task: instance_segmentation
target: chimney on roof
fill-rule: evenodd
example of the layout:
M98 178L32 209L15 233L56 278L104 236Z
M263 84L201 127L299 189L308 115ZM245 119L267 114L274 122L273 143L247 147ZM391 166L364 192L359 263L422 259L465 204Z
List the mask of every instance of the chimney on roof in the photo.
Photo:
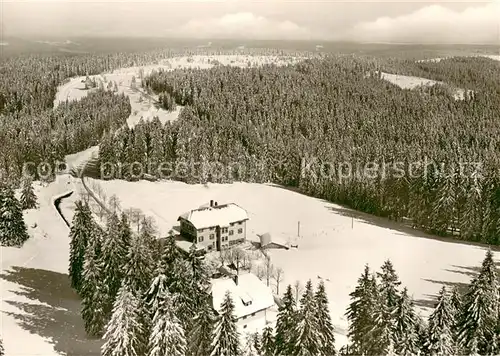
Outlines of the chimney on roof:
M214 201L212 200L210 200L210 207L213 207L214 203Z
M215 208L216 207L218 206L218 202L215 201L214 204Z

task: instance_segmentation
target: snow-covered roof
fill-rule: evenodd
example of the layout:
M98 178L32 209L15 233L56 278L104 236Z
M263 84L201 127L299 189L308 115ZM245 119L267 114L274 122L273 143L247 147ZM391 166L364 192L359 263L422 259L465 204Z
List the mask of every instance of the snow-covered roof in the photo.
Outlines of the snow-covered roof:
M250 273L245 273L238 276L238 286L232 278L216 279L212 280L212 290L213 306L215 310L219 311L223 302L226 291L230 291L235 308L235 315L237 319L271 307L275 304L271 289L256 276Z
M259 235L259 236L261 247L265 247L270 244L274 243L274 244L282 246L287 247L288 245L284 238L280 236L271 235L270 233L265 233L261 235Z
M181 215L178 219L184 219L190 222L195 228L199 229L217 226L228 226L232 223L241 221L248 220L248 214L244 209L233 203L214 206L203 206L197 209L192 210Z

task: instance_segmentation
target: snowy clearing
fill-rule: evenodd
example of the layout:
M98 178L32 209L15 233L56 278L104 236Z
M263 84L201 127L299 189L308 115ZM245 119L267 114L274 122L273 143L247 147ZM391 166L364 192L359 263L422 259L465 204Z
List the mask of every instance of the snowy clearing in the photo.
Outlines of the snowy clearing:
M433 86L437 84L446 84L446 83L429 79L419 77L400 75L381 72L381 78L403 89L414 89L419 87L428 86ZM454 96L455 100L464 100L466 90L461 88L454 88ZM473 91L467 89L467 93L472 93Z
M267 232L299 245L298 249L270 251L273 264L284 269L285 279L281 286L282 292L285 285L300 280L303 285L310 277L316 285L321 277L325 282L331 305L331 315L337 331L337 342L338 348L346 343L347 322L344 315L349 302L349 293L353 290L366 262L376 271L388 257L392 260L403 284L408 288L425 317L441 286L468 283L471 269L480 265L485 253L484 249L476 246L454 243L420 236L430 236L413 230L409 231L385 220L374 218L357 213L319 199L308 197L277 186L245 183L198 185L190 185L178 182L151 182L99 181L100 185L109 197L114 193L119 197L123 208L136 207L155 219L161 236L165 236L172 227L177 225L178 216L213 199L221 203L233 202L247 209L250 219L247 225L247 239L258 241L257 235ZM297 238L298 222L300 220L300 238Z
M210 69L216 64L242 67L240 68L259 66L267 64L274 64L279 66L297 63L302 58L274 56L228 55L209 55L203 56L193 56L175 57L168 60L164 60L157 64L142 66L122 68L115 70L110 73L105 73L98 75L90 76L91 79L95 79L98 85L101 82L106 91L109 83L117 83L118 93L123 93L129 97L132 109L131 114L127 120L128 125L132 127L139 122L140 119L149 120L156 116L160 119L161 122L172 121L177 119L182 107L178 106L176 110L172 112L159 108L155 104L156 96L151 97L142 92L140 87L141 79L141 70L144 76L149 74L154 70L170 70L186 68ZM85 83L86 76L71 78L68 82L58 87L54 104L55 108L62 102L75 100L79 100L87 95L90 91L95 89L85 90ZM136 77L136 90L131 87L132 77Z

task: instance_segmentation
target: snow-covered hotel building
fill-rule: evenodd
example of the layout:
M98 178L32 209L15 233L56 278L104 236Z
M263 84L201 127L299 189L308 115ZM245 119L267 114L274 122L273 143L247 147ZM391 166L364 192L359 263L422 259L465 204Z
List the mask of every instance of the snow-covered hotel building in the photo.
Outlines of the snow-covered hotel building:
M275 305L272 290L262 281L258 277L251 273L241 273L231 278L216 279L212 280L212 299L213 307L216 312L220 311L226 292L229 291L233 302L235 306L234 314L237 319L237 325L241 333L260 331L265 327L267 323L271 323L275 321L276 313L272 310Z
M219 251L243 242L246 240L246 222L248 219L248 214L243 208L233 203L221 205L211 200L209 204L190 211L183 214L177 219L180 221L180 234L192 242L196 242L197 246L204 249L208 252L214 250Z

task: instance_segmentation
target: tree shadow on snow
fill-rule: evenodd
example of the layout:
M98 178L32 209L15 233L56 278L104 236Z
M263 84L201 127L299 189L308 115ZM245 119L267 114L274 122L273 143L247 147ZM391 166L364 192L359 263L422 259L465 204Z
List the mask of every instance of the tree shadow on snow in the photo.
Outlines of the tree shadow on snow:
M81 305L79 297L70 287L68 275L46 270L18 267L13 267L12 271L8 271L0 276L2 279L19 285L21 290L12 292L34 302L5 301L19 309L20 313L9 312L23 328L30 332L52 340L55 350L68 356L81 356L100 355L101 339L89 339L85 333L83 321L80 315ZM39 302L45 305L37 304Z
M427 279L423 278L422 280L432 283L438 284L445 287L449 293L456 287L458 291L462 296L466 293L468 289L469 283L461 282L454 282L439 280ZM444 271L454 273L461 274L467 276L471 280L479 274L480 268L479 266L475 267L452 265L452 269L444 269ZM420 307L429 308L434 308L434 306L437 301L437 295L430 295L426 294L424 299L415 300L415 305ZM500 263L496 263L497 268L500 268Z

